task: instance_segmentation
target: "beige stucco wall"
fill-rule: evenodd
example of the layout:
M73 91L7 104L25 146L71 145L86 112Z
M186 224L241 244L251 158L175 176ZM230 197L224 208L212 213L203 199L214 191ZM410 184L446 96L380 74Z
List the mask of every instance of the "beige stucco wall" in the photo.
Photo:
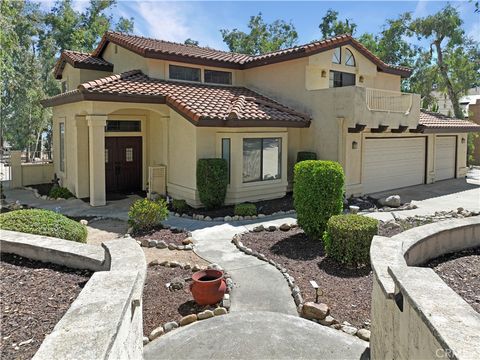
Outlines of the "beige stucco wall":
M61 82L65 81L67 85L67 91L76 89L79 85L83 83L101 78L106 77L112 74L111 72L93 70L85 69L74 68L70 64L66 63L64 69L62 73L62 77Z

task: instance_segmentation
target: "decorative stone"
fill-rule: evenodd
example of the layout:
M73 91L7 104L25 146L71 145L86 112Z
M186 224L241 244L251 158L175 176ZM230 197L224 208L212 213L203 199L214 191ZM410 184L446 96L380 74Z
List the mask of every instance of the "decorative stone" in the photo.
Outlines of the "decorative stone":
M224 299L222 302L222 306L227 309L229 309L231 305L231 303L229 299Z
M161 240L157 242L156 248L160 249L164 249L168 247L168 246L165 241Z
M303 298L301 294L302 293L296 293L294 296L294 301L297 306L298 306L302 304L303 304Z
M234 221L238 221L239 220L239 216L237 215L236 215L231 219Z
M81 221L80 219L80 224L85 225L85 226L88 225L88 221L84 219L82 219Z
M151 332L148 338L151 342L152 341L157 338L164 334L165 332L163 328L164 327L157 327Z
M209 216L207 216L203 219L206 221L212 221L212 218Z
M180 290L184 288L185 282L183 278L179 277L176 277L172 279L169 286L169 290L173 291Z
M197 215L197 219L201 221L203 221L205 218L205 216L203 215Z
M156 246L158 242L155 240L149 240L148 245L148 247L156 247Z
M171 243L169 244L168 245L168 249L171 250L175 250L177 249L177 245L176 245L172 243Z
M265 230L264 226L262 225L258 225L260 226L257 226L253 228L253 232L261 232Z
M370 334L371 334L370 330L365 329L361 328L363 329L359 329L356 334L359 338L366 341L370 341Z
M179 325L181 326L184 326L194 322L197 321L197 315L195 314L191 314L189 315L185 316L179 321Z
M321 325L328 326L335 324L336 320L331 316L329 315L325 317L325 318L318 321Z
M342 331L350 335L355 335L357 333L358 329L352 326L350 326L342 325L341 328Z
M197 314L198 321L199 320L201 320L210 318L214 316L214 312L210 310L206 310Z
M176 267L180 267L181 265L179 262L175 261L171 261L170 263L170 267L174 268Z
M143 338L143 345L145 345L149 343L149 338L145 336Z
M268 226L267 231L271 232L276 231L277 227L272 225L270 226Z
M328 306L329 305L327 305L323 303L318 304L313 302L307 302L303 304L302 313L303 318L321 320L325 319L327 315L329 315L330 310Z
M230 278L228 278L224 281L226 281L227 288L231 291L233 288L234 284L232 279Z
M385 198L382 198L378 200L379 204L383 206L389 206L387 207L397 208L401 206L401 199L399 195L392 195Z
M257 214L258 218L263 218L267 215L263 214L258 214L258 216Z
M144 247L148 247L149 245L149 239L142 239L141 242L141 246Z
M165 260L161 262L158 264L162 266L170 267L170 262L167 260Z
M187 269L185 270L191 269L191 264L190 263L186 263L185 265L184 263L183 269Z
M195 272L200 271L200 266L198 264L194 264L192 268L193 271Z
M184 250L193 250L193 245L191 244L186 245L184 246Z
M170 331L175 329L179 326L177 322L171 321L173 322L169 322L163 325L164 332L166 333L170 332Z
M224 315L228 313L226 308L222 307L217 307L219 308L216 308L213 312L215 316L217 316Z
M159 260L157 259L152 260L148 265L151 266L159 265Z
M282 231L289 231L291 229L290 225L289 225L285 223L281 225L280 225L279 229Z
M353 206L349 206L350 213L355 214L357 214L360 209L360 207L358 206L351 205Z
M232 221L232 217L230 216L225 216L223 220L226 222Z
M185 248L185 246L183 245L177 245L177 250L184 250Z
M207 269L211 269L220 271L224 271L222 270L224 269L217 264L214 263L210 264L207 266Z

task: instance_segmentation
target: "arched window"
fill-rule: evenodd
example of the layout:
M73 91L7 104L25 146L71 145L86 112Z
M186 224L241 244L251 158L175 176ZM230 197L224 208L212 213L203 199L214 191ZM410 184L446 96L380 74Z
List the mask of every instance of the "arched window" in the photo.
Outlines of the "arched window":
M332 58L332 63L339 64L341 64L341 49L342 48L338 47L336 49L335 47Z
M348 49L346 49L346 58L345 65L350 66L356 66L355 61L355 59L353 53Z

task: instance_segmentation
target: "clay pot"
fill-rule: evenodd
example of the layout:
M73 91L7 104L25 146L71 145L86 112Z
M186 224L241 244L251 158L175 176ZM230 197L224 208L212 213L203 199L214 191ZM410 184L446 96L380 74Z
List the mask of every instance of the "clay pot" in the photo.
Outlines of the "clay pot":
M213 305L222 300L226 290L226 284L223 276L223 272L218 270L208 269L207 270L199 271L192 275L192 282L190 286L190 290L196 303L200 305Z

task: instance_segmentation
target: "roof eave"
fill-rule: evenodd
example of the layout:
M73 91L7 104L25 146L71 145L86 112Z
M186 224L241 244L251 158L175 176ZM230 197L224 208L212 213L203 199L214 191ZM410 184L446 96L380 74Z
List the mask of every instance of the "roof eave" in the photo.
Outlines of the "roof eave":
M463 126L455 127L431 127L423 125L422 127L422 131L421 132L425 134L440 133L463 133L476 132L480 132L480 126L476 126L462 127Z

